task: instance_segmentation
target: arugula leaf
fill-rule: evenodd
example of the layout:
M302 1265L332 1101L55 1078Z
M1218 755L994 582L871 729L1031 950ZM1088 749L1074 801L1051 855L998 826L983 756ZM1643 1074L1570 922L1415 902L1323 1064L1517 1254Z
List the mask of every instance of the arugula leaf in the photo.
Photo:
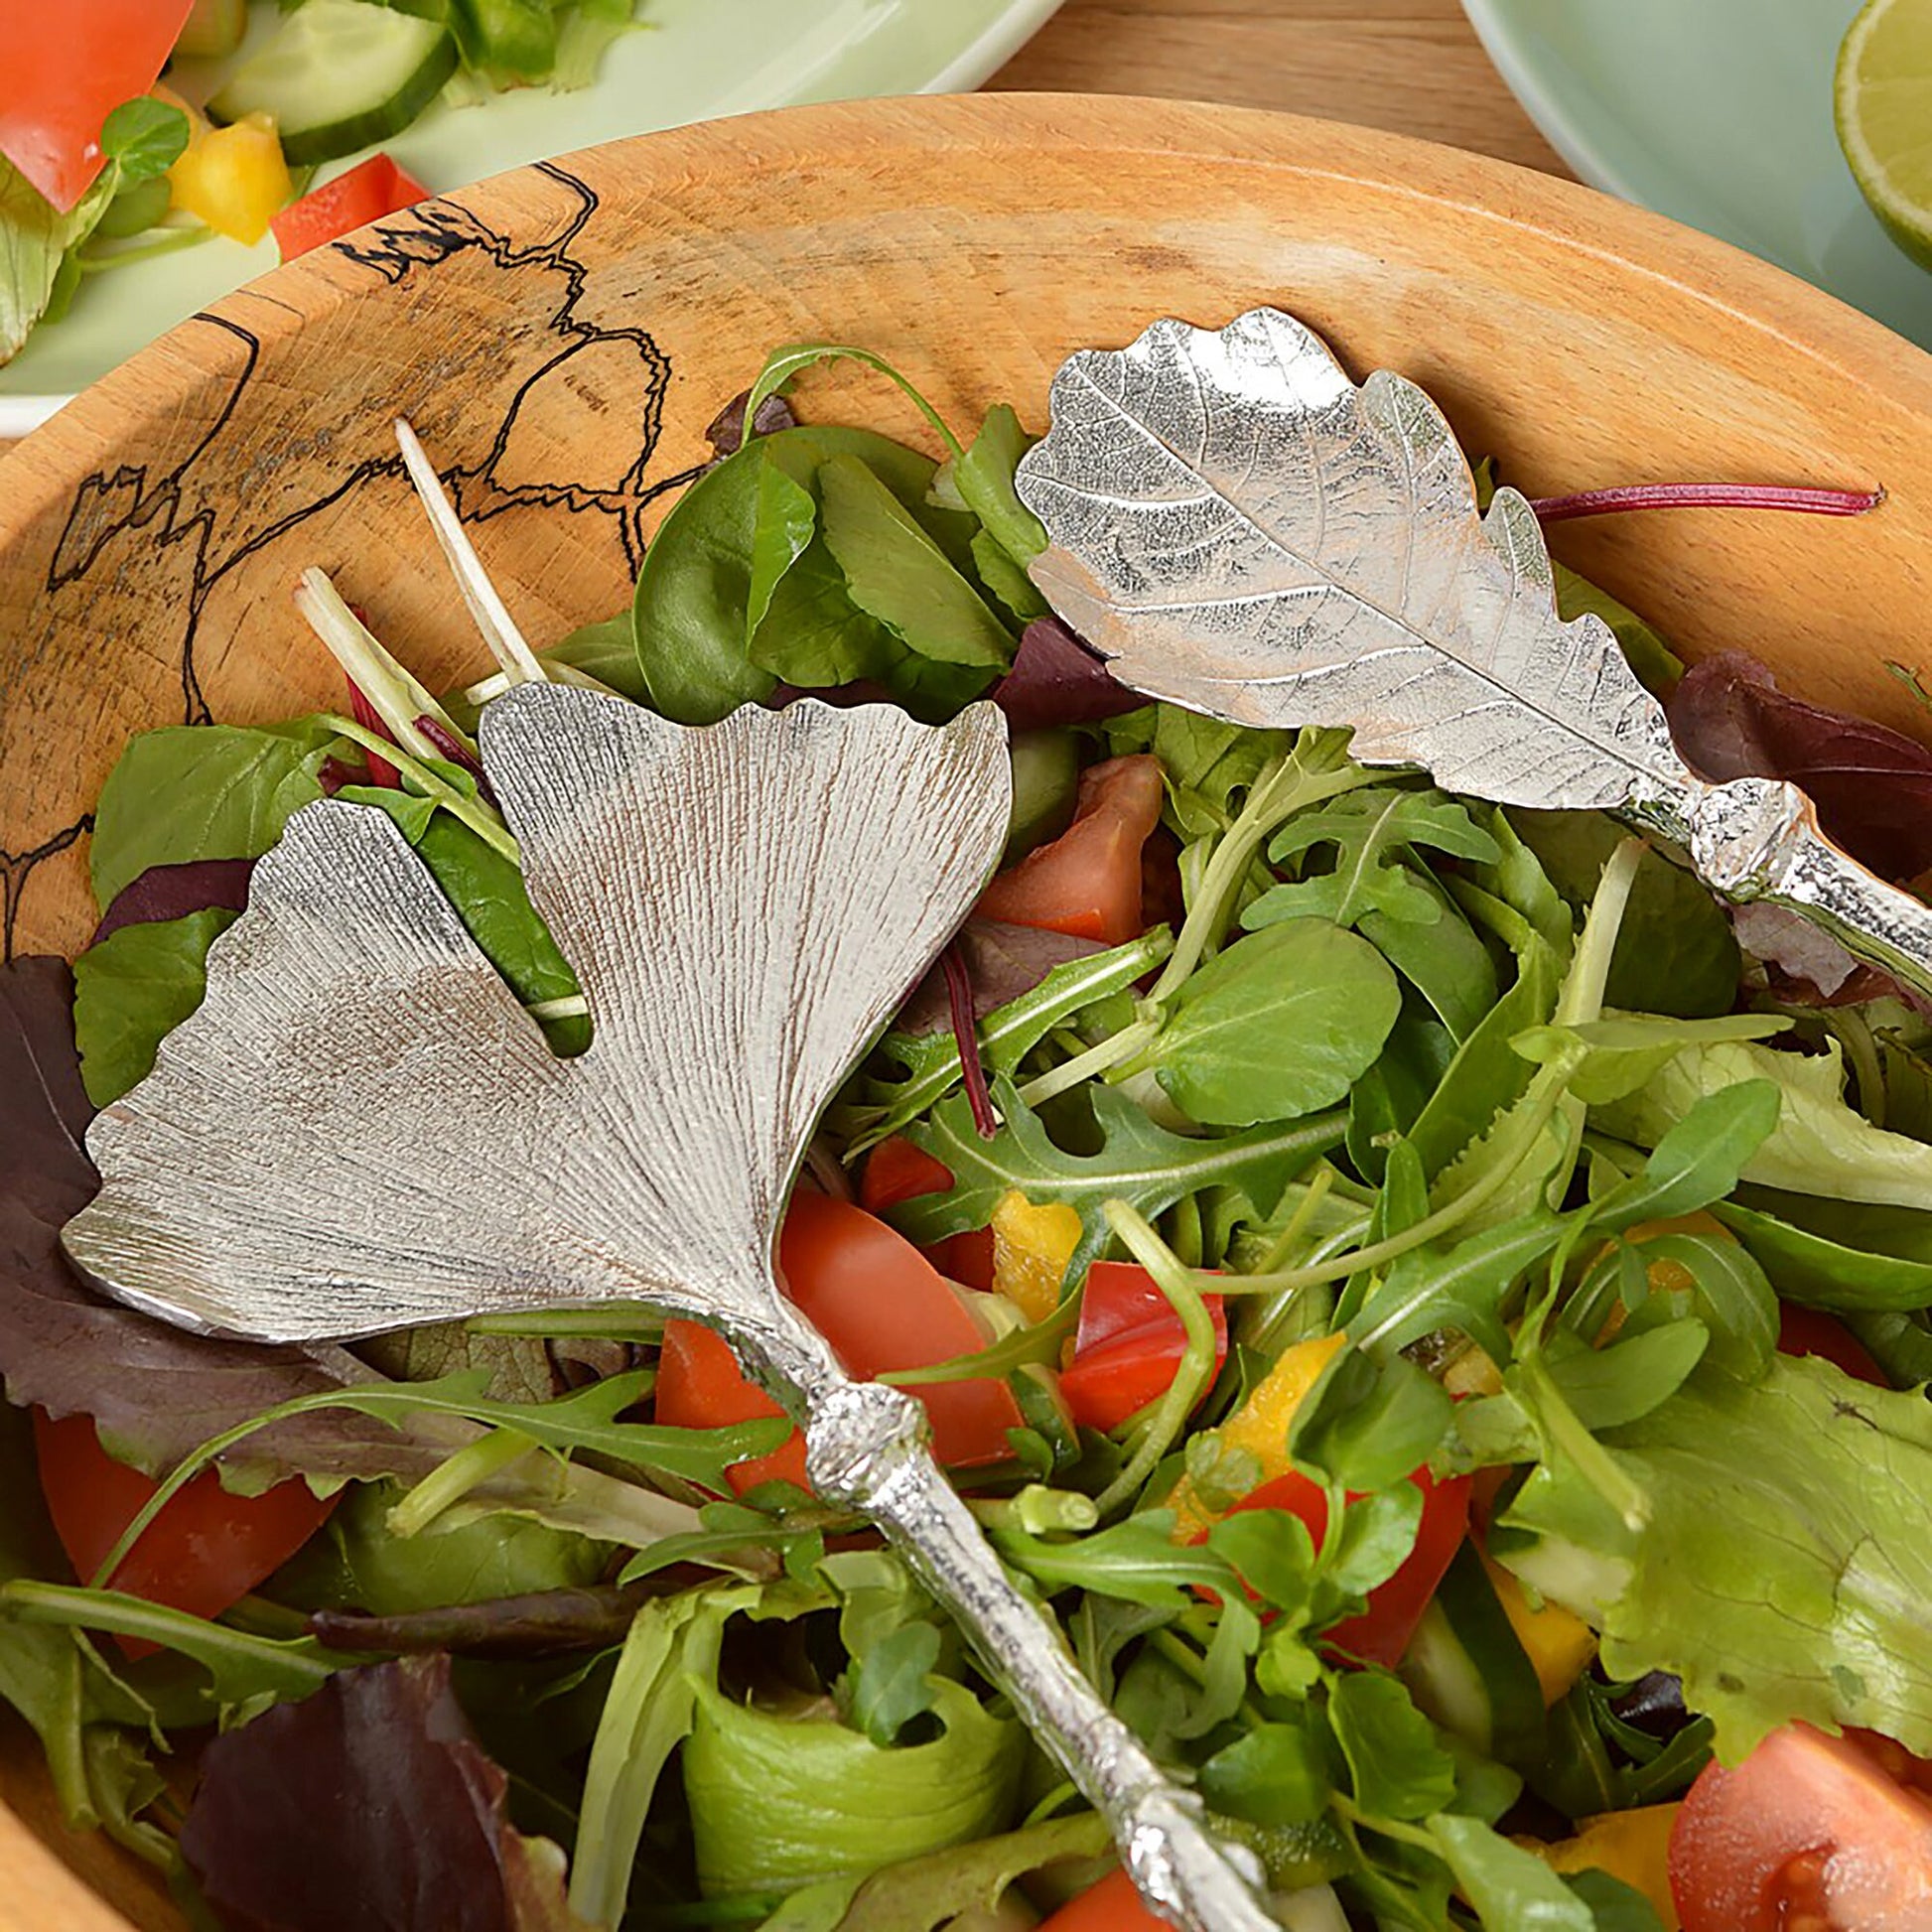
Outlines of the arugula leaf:
M857 1657L849 1677L850 1720L856 1728L879 1747L892 1747L909 1723L934 1709L934 1691L928 1680L939 1660L941 1641L939 1629L929 1621L907 1621L879 1637Z
M1391 970L1370 943L1324 919L1300 917L1237 940L1187 977L1173 997L1168 1019L1145 1056L1164 1090L1193 1119L1209 1125L1240 1127L1300 1118L1346 1098L1352 1084L1378 1057L1400 1010L1400 992Z
M1600 1132L1639 1146L1654 1146L1705 1097L1741 1081L1770 1081L1779 1091L1778 1123L1742 1168L1742 1178L1767 1186L1861 1202L1932 1208L1932 1147L1873 1127L1845 1101L1843 1053L1836 1039L1815 1056L1779 1051L1748 1040L1724 1040L1687 1047L1626 1098L1590 1108L1590 1124Z
M206 992L206 958L213 939L238 916L225 908L210 908L179 918L126 925L78 955L74 962L74 1025L86 1092L96 1107L108 1106L150 1072L162 1038L200 1007Z
M1493 865L1502 856L1496 841L1475 825L1465 806L1436 790L1378 786L1347 793L1290 821L1271 843L1270 856L1278 865L1325 844L1334 847L1331 871L1272 890L1247 910L1243 923L1255 927L1281 919L1314 915L1352 926L1370 911L1402 923L1431 925L1442 915L1441 903L1419 877L1422 847Z
M1781 1126L1785 1097L1771 1080L1745 1079L1702 1095L1658 1138L1641 1171L1594 1199L1588 1212L1592 1226L1617 1233L1645 1221L1668 1220L1697 1211L1728 1195Z
M1640 859L1604 990L1606 1004L1629 1011L1694 1019L1728 1014L1735 998L1741 966L1739 949L1725 910L1694 875L1648 847ZM1565 898L1579 909L1589 903L1606 861L1627 833L1608 816L1599 812L1512 810L1507 817Z
M256 858L277 841L287 817L322 794L317 773L335 739L328 728L311 719L274 729L207 725L156 729L133 737L104 783L96 807L90 855L93 892L103 911L126 886L152 867L208 859Z
M1241 1192L1261 1216L1271 1212L1287 1183L1342 1138L1346 1118L1339 1112L1316 1115L1284 1127L1268 1126L1216 1139L1185 1139L1156 1125L1123 1093L1100 1085L1091 1091L1099 1151L1079 1156L1060 1150L1006 1076L994 1080L995 1101L1005 1125L991 1142L980 1138L964 1096L955 1096L936 1107L929 1120L905 1130L915 1146L939 1160L955 1176L951 1191L904 1201L891 1213L895 1225L920 1246L990 1225L994 1204L1014 1188L1032 1200L1064 1202L1081 1216L1082 1236L1065 1274L1076 1282L1112 1236L1104 1208L1110 1199L1124 1200L1150 1220L1183 1197L1215 1185Z
M1912 1311L1932 1307L1932 1219L1914 1210L1861 1207L1848 1215L1831 1215L1825 1229L1801 1224L1807 1201L1758 1189L1745 1200L1729 1199L1713 1204L1712 1213L1734 1234L1767 1275L1780 1297L1802 1305L1841 1312ZM1767 1210L1773 1202L1786 1211L1789 1219Z
M1501 1518L1494 1553L1535 1587L1582 1614L1602 1631L1604 1668L1620 1678L1666 1669L1683 1678L1686 1704L1715 1720L1719 1753L1732 1763L1772 1727L1797 1717L1831 1729L1847 1724L1875 1729L1920 1752L1932 1745L1932 1667L1919 1636L1920 1608L1932 1591L1932 1525L1921 1521L1932 1493L1932 1408L1922 1396L1868 1388L1816 1358L1774 1357L1755 1384L1706 1370L1640 1421L1606 1436L1603 1447L1641 1494L1644 1527L1632 1530L1566 1456L1537 1467Z
M1049 1594L1071 1587L1157 1609L1175 1610L1189 1606L1192 1590L1203 1587L1225 1596L1239 1591L1239 1582L1228 1562L1209 1547L1176 1545L1173 1540L1173 1518L1168 1510L1136 1514L1108 1528L1066 1541L1049 1540L1008 1527L991 1533L1004 1560L1041 1585Z
M1406 1688L1388 1672L1374 1668L1332 1675L1329 1685L1328 1716L1349 1770L1356 1803L1371 1815L1396 1820L1420 1819L1445 1808L1455 1795L1455 1763L1437 1741L1434 1727L1414 1705Z
M1349 1323L1348 1333L1359 1349L1383 1358L1438 1330L1455 1328L1479 1344L1498 1363L1508 1360L1511 1343L1500 1314L1509 1291L1554 1251L1566 1228L1564 1217L1540 1204L1521 1215L1452 1244L1428 1243L1401 1255Z

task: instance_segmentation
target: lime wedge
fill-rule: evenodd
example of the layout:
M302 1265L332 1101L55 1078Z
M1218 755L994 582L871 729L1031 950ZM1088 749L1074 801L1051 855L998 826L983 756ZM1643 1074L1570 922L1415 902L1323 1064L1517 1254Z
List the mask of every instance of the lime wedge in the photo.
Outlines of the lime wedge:
M1932 269L1932 0L1868 0L1852 25L1841 48L1835 79L1835 119L1840 142L1863 195L1895 242L1922 265Z

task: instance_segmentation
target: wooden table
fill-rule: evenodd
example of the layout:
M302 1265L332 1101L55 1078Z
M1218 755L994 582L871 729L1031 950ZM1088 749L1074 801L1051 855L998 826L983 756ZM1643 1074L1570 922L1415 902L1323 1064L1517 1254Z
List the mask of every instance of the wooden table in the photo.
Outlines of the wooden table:
M1061 12L989 84L995 88L1089 91L1191 98L1295 111L1417 135L1559 174L1570 172L1513 100L1455 0L1067 0Z

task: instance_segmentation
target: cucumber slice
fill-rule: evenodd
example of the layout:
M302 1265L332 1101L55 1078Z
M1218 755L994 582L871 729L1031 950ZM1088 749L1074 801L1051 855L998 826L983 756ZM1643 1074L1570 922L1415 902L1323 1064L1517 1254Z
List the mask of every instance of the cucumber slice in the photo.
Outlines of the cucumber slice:
M263 51L245 62L207 107L211 120L225 124L262 111L274 117L287 161L294 167L322 163L387 140L413 122L454 72L459 55L449 32L440 24L363 0L310 0L284 21Z
M1419 1708L1440 1725L1507 1764L1527 1763L1541 1750L1546 1715L1535 1671L1471 1544L1465 1543L1449 1569L1397 1669Z

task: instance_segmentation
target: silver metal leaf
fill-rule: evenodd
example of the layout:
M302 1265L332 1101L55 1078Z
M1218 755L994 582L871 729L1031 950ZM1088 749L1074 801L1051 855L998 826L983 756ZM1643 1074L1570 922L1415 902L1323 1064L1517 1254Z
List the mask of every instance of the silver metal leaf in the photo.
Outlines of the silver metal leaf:
M1605 807L1681 787L1686 777L1659 708L1633 677L1600 619L1559 620L1547 550L1528 502L1504 488L1479 518L1469 469L1446 420L1422 389L1386 370L1354 385L1317 337L1291 316L1261 308L1214 333L1161 320L1120 352L1080 351L1063 364L1051 388L1052 429L1020 465L1019 491L1052 538L1032 573L1054 607L1133 688L1238 724L1353 726L1352 754L1364 762L1426 765L1445 786L1507 803Z
M595 1033L588 1052L561 1061L482 953L390 819L370 808L325 800L300 812L254 874L249 908L211 951L205 1005L164 1042L153 1075L99 1117L88 1140L104 1185L65 1236L74 1260L123 1299L180 1323L267 1340L337 1337L456 1318L484 1310L643 1298L678 1307L746 1277L746 1256L763 1257L806 1139L839 1080L970 905L999 853L1009 813L1003 725L988 706L934 731L888 707L746 709L711 731L688 731L621 700L533 684L494 701L481 729L485 766L522 849L527 888L585 988ZM749 1301L725 1316L736 1327L768 1321Z

